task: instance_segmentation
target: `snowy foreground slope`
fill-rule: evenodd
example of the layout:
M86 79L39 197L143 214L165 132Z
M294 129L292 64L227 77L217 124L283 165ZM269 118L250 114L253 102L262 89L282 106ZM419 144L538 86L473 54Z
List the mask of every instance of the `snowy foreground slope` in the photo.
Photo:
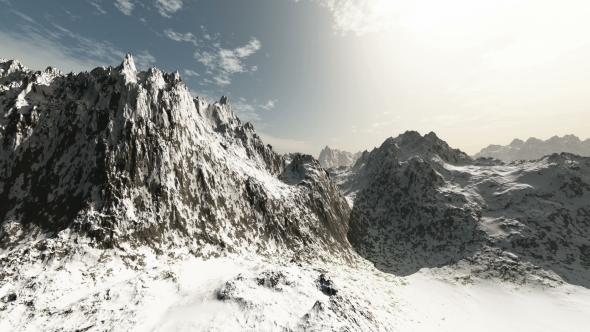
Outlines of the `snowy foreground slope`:
M130 55L119 65L66 76L54 68L34 73L15 61L0 61L0 331L511 331L584 331L590 323L590 294L584 258L584 217L588 166L586 160L564 154L539 162L538 170L549 175L549 188L558 187L565 195L524 196L547 210L546 204L559 211L550 222L568 219L550 232L546 219L535 218L539 226L524 217L538 217L527 209L513 207L503 219L474 206L490 196L502 201L523 198L516 193L527 188L515 182L524 172L509 173L525 164L499 165L492 160L475 161L432 137L436 151L416 138L380 154L366 152L353 169L340 169L331 177L312 156L293 154L287 160L262 143L251 124L241 124L226 97L213 104L192 97L177 73L169 74L153 68L144 73L136 70ZM383 198L374 202L398 201L403 211L414 208L429 213L409 228L405 244L390 240L398 234L390 225L398 214L392 206L386 210L366 199L376 191ZM443 209L458 208L449 215L466 220L466 226L452 225L441 232L428 232L429 224L448 223L432 206ZM477 175L480 183L502 177L511 191L483 191L484 186L471 185ZM542 247L537 255L554 255L544 266L529 258L531 238ZM391 184L374 182L388 173L400 178ZM414 254L399 254L399 246L414 246ZM411 166L402 176L394 159ZM474 268L486 263L487 273L474 273ZM450 203L438 203L445 194L452 194ZM449 252L465 243L458 256ZM413 183L401 196L396 190ZM349 238L364 258L354 251ZM522 249L503 249L510 244ZM349 197L345 198L333 180Z

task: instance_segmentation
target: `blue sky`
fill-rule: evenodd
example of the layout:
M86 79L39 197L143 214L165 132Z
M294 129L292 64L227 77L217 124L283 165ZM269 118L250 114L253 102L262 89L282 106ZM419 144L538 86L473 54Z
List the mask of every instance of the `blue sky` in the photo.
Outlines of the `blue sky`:
M132 53L139 68L155 66L167 71L179 70L190 90L212 102L227 94L239 117L253 123L263 138L281 152L300 151L316 155L326 145L353 151L370 149L389 137L410 129L424 133L434 131L453 146L474 153L491 143L507 144L515 137L525 139L531 136L545 139L555 135L574 134L586 139L590 130L589 66L590 46L590 6L584 1L533 1L521 0L507 1L425 0L216 0L120 0L64 1L0 0L0 57L18 59L32 69L43 69L50 65L66 71L81 71L104 65L118 65L127 51Z

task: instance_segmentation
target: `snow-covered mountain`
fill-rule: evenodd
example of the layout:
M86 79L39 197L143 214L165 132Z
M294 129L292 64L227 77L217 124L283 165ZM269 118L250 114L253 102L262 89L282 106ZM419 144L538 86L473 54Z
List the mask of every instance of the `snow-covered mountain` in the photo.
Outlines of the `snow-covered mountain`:
M279 155L263 143L250 123L243 124L236 116L227 97L211 104L192 96L177 72L169 74L155 68L138 72L129 54L120 66L96 68L90 72L64 74L55 68L34 72L15 61L0 60L0 331L234 331L472 331L474 325L485 331L550 328L554 331L573 331L589 325L590 292L587 288L590 257L588 238L588 159L565 154L553 155L536 162L505 164L489 159L474 160L430 134L423 137L413 131L387 141L378 149L363 153L354 166L326 169L311 156L300 154ZM516 319L505 320L504 308Z
M474 155L474 159L481 157L488 158L490 157L509 162L516 160L535 160L551 154L565 152L588 157L590 154L590 138L583 141L574 135L566 135L562 137L555 136L545 141L534 138L530 138L525 142L519 139L515 139L507 146L495 145L491 145L483 149L478 153Z
M425 267L462 266L468 269L471 276L498 277L519 281L552 282L568 282L590 288L590 159L566 153L551 155L539 160L506 164L494 159L473 159L461 151L451 148L433 133L422 136L416 132L407 132L395 138L389 138L378 148L364 154L350 170L333 170L332 175L342 189L354 201L348 236L349 240L362 256L376 263L378 268L399 275L410 275Z
M353 153L336 149L331 149L330 147L326 146L320 153L318 160L323 167L327 169L328 168L344 166L350 166L354 164L362 154L361 152Z
M301 155L288 166L282 157L261 141L250 123L242 124L235 115L227 98L210 105L199 98L193 98L178 73L168 74L154 68L142 73L136 70L130 54L119 67L97 68L90 72L65 75L51 67L43 72L32 72L16 61L2 61L0 112L0 175L0 216L2 224L0 247L6 249L30 238L52 237L67 231L68 237L87 235L95 246L110 248L129 243L149 246L161 251L170 246L186 246L199 253L221 250L272 253L283 251L318 250L338 255L349 250L346 240L348 205L316 161Z
M121 66L96 68L90 72L64 74L57 69L33 72L17 61L0 60L0 287L0 329L16 330L89 329L130 330L144 324L144 303L167 308L172 303L153 301L159 290L168 288L161 280L177 281L178 267L188 260L222 257L270 261L264 271L250 265L249 278L229 270L227 275L211 270L209 274L217 276L206 296L219 306L242 306L251 287L260 287L251 298L252 309L238 311L244 315L258 315L249 324L253 329L268 328L302 329L324 324L366 326L379 326L379 322L344 290L338 293L321 290L334 283L315 270L302 271L301 262L346 262L357 259L346 238L350 207L317 160L308 155L294 154L290 163L263 143L250 123L243 124L235 115L227 97L213 104L192 96L177 72L169 74L155 68L137 72L131 55L127 55ZM265 300L255 295L264 292L278 293L289 290L285 303L301 292L299 309L270 325L264 319ZM335 314L354 304L360 311L347 313L351 320L342 320Z

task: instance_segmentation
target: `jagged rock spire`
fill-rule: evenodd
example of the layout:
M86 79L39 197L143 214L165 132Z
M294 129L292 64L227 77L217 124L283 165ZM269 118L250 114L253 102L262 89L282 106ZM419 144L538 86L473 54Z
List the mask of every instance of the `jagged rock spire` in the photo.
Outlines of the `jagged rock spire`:
M132 56L131 53L127 53L121 65L120 66L121 71L121 75L125 76L127 82L135 82L137 81L136 74L137 74L137 70Z
M134 62L133 58L131 53L127 53L120 67L124 70L128 70L137 71Z

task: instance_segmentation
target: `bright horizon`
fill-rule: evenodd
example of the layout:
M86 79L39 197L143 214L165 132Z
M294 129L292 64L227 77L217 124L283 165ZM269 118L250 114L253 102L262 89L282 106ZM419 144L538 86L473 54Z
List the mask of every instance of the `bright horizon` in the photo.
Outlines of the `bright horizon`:
M515 137L524 140L533 137L545 140L553 136L573 134L584 140L590 136L590 62L590 4L586 1L477 1L453 0L444 2L429 0L407 1L363 0L269 0L200 2L184 0L107 0L64 2L61 6L29 0L0 0L5 9L0 17L0 58L17 59L29 68L38 69L53 66L65 72L88 70L100 65L118 65L126 52L132 53L139 68L155 66L169 72L179 70L184 82L194 93L212 102L227 94L240 120L253 122L262 139L280 152L304 152L317 156L324 146L355 152L379 146L386 138L412 129L424 134L433 131L451 146L472 155L490 144L508 145Z

